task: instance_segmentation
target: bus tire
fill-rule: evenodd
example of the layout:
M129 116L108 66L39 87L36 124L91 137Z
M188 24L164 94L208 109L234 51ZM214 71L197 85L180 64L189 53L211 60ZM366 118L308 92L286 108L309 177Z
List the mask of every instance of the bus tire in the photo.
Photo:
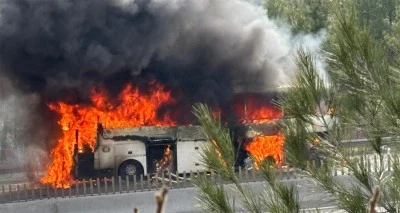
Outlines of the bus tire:
M118 171L118 175L121 176L121 177L124 181L127 175L128 175L130 180L133 180L133 177L136 176L136 180L139 180L141 174L142 176L144 172L144 171L143 167L140 162L139 162L135 160L128 160L126 161L125 161L121 164L120 165Z

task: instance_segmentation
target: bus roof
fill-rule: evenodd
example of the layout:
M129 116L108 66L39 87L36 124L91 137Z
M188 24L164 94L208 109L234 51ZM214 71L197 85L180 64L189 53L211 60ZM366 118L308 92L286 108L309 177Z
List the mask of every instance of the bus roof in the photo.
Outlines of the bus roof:
M206 140L206 137L202 130L200 126L142 126L138 127L121 128L109 129L104 129L103 137L111 139L118 137L127 137L132 136L152 138L169 138L173 140L187 141L190 140Z

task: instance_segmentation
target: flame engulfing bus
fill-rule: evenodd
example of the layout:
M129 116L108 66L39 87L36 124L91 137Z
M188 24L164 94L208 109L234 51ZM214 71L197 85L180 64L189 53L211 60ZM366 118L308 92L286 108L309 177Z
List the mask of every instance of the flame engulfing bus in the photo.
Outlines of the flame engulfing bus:
M97 133L95 152L88 152L81 150L76 150L76 158L75 177L91 177L98 173L108 173L112 172L121 176L132 175L136 176L159 173L167 170L174 173L177 172L204 170L204 166L200 161L200 155L202 147L208 143L207 139L200 126L145 126L129 128L105 129L99 123ZM237 165L243 165L248 152L246 145L251 143L252 139L258 135L276 135L276 125L254 124L250 124L231 127L232 133L236 136L233 142L238 153Z

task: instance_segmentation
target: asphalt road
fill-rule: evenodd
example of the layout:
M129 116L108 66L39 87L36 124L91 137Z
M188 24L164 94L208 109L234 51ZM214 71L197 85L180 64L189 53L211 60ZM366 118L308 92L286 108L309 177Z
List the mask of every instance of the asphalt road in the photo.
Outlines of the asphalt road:
M320 208L321 210L326 209L330 211L335 208L335 199L317 185L313 180L306 178L307 179L289 180L284 181L288 184L296 185L299 191L299 197L302 209L311 209ZM177 213L185 213L189 212L193 213L197 212L201 212L201 208L197 207L198 203L196 199L197 193L194 188L186 188L184 189L179 189L170 191L166 208L166 212ZM154 193L150 192L141 192L136 194L138 195L137 202L135 202L136 206L140 211L142 213L154 213ZM263 182L256 182L245 184L245 186L250 187L257 192L264 193L268 189ZM236 194L235 204L237 212L243 212L244 210ZM233 196L235 193L231 193Z
M53 189L37 185L32 188L30 184L26 185L26 191L24 185L20 185L17 193L15 185L10 192L6 186L3 193L0 187L0 203L7 203L0 206L0 213L2 208L12 208L19 206L24 209L22 206L31 204L43 206L43 203L51 203L58 212L92 212L96 213L107 212L116 212L114 208L123 209L117 212L132 212L132 207L138 207L141 213L145 212L154 212L154 192L162 187L162 183L157 184L146 181L136 183L123 181L119 184L118 178L113 185L109 180L100 179L98 185L96 180L89 182L74 184L68 189ZM298 190L300 202L303 209L315 209L315 208L332 210L335 206L335 199L312 179L306 178L298 173L291 172L287 173L281 173L280 179L287 184L295 185ZM166 212L177 213L192 213L201 212L200 208L195 206L199 203L196 199L197 193L195 188L191 187L191 183L180 181L179 183L173 182L169 194ZM268 189L258 176L255 176L242 174L243 182L253 181L250 183L242 183L247 187L249 187L261 194L265 194ZM243 208L236 194L232 191L228 190L235 199L236 209L238 212L242 212ZM341 175L337 177L341 182L349 184L352 182L349 176ZM92 208L87 208L87 204L90 200L92 206L98 206L94 212ZM214 177L216 182L220 180L216 177ZM169 180L164 183L169 184ZM11 212L21 212L17 210ZM292 178L296 176L296 180ZM225 186L229 189L229 185Z
M117 189L115 194L101 195L96 195L97 185L94 189L94 195L90 195L90 189L87 189L89 193L85 196L68 198L48 199L44 189L42 195L42 200L28 201L29 202L22 201L17 203L7 204L3 204L3 208L16 208L24 205L33 206L48 202L53 202L57 212L94 212L98 213L107 212L131 212L133 207L137 207L141 213L154 213L154 191L143 191L127 193L124 190L121 194ZM314 209L316 208L333 210L335 203L335 199L322 189L310 178L304 178L300 179L284 180L285 183L295 185L299 192L299 197L302 209ZM171 189L170 190L166 207L166 212L175 213L191 213L202 212L198 205L196 198L197 194L196 189L192 187L187 188ZM249 187L260 193L267 193L264 191L268 189L263 181L244 184L244 186ZM231 190L229 190L230 185L225 185L232 196L236 196L235 201L236 210L243 213L243 208L236 194ZM348 182L350 181L347 176L338 177L341 181ZM68 190L64 190L65 196L68 197ZM20 193L21 198L26 195ZM99 189L104 190L104 185ZM74 195L74 187L71 190ZM116 209L118 207L118 211L111 211ZM31 196L30 191L27 196ZM87 206L89 202L91 207ZM19 212L17 209L13 212ZM50 193L53 193L50 188ZM0 206L1 211L2 205Z

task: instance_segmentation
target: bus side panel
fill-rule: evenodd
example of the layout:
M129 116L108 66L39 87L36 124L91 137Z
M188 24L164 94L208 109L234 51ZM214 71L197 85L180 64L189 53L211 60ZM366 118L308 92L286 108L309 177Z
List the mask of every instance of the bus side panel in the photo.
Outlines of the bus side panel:
M113 141L111 140L103 140L98 147L94 155L95 169L111 169L113 168L115 163L114 160L114 150Z
M147 168L146 157L145 155L141 156L136 156L127 155L123 156L116 156L115 162L116 161L117 163L115 168L117 172L118 170L120 165L124 162L128 160L135 160L142 164L144 171L143 175L147 175Z
M115 165L113 165L117 171L119 168L120 164L127 160L132 159L139 161L142 165L144 169L144 174L147 174L146 153L146 148L144 143L140 141L134 141L128 140L130 141L122 142L116 142L114 146L115 160Z
M122 160L128 157L132 157L137 156L145 156L145 147L144 142L127 140L128 141L120 141L116 142L111 140L104 140L101 144L96 151L95 155L95 169L117 169Z
M184 172L184 171L188 172L190 171L205 170L205 167L201 164L200 157L201 150L205 143L209 143L206 141L178 141L177 144L177 171L180 172Z

